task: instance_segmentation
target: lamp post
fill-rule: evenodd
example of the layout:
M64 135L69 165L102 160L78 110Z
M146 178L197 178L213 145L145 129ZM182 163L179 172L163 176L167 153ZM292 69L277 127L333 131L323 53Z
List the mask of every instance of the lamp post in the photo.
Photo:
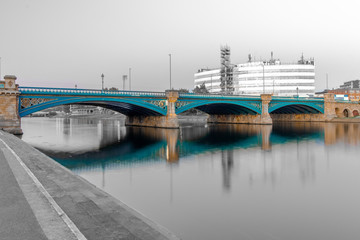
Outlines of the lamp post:
M104 74L101 75L102 81L102 90L104 90Z
M125 83L127 79L127 75L123 75L123 91L125 91Z
M274 89L274 84L275 78L273 78L273 96L275 92Z
M129 68L129 89L131 92L131 68Z
M171 75L171 54L169 54L169 63L170 77L170 91L172 88Z
M299 88L297 86L296 91L297 89L297 99L299 96Z

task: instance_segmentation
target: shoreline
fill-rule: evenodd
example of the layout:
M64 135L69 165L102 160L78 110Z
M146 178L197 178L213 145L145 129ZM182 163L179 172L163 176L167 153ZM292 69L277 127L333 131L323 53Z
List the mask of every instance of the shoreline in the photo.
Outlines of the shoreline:
M124 239L170 239L179 240L177 236L159 224L151 220L139 212L75 174L52 159L18 138L8 133L0 131L0 150L5 156L4 160L11 166L11 170L16 179L18 186L29 204L23 208L30 209L34 214L39 226L39 232L43 232L48 239ZM85 238L80 237L71 238L58 236L54 237L54 228L60 227L55 233L64 236L70 236L73 229L65 226L69 221L65 221L64 218L68 217L79 231L79 236L83 235ZM0 220L5 222L9 215L1 215ZM0 208L9 208L1 202L0 202ZM15 200L19 198L20 191L15 197ZM38 183L28 179L31 179L38 179ZM0 236L7 238L10 236L1 234ZM50 201L45 199L53 199L53 203ZM5 183L0 181L0 186ZM43 190L37 186L43 186ZM32 240L37 238L26 238Z

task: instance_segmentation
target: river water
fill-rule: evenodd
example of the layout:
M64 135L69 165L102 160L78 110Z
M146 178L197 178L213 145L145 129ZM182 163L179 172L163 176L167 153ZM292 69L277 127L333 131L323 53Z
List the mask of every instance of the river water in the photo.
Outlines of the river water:
M66 119L62 118L22 118L22 125L24 133L22 139L40 150L74 172L148 217L164 226L185 240L199 239L290 240L340 240L360 240L360 124L324 123L287 123L270 126L248 125L223 125L185 124L178 130L131 127L125 127L123 120Z

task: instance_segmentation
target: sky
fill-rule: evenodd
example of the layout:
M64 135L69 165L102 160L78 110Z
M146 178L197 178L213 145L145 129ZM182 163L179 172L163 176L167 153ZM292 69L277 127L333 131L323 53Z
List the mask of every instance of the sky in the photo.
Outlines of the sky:
M177 0L4 0L0 0L0 39L1 77L9 74L17 76L20 86L59 87L101 89L101 74L104 74L105 87L116 87L122 89L122 76L128 74L131 67L131 90L141 90L162 91L169 88L170 77L169 54L171 54L172 86L176 89L180 88L193 89L193 74L201 67L215 68L220 66L220 45L228 45L231 49L231 63L246 63L248 54L252 54L255 59L269 59L271 51L283 62L296 62L303 52L305 58L315 57L316 91L326 88L326 74L328 74L329 88L335 88L345 81L360 79L360 1L354 0L331 1L307 0L296 1L290 0Z

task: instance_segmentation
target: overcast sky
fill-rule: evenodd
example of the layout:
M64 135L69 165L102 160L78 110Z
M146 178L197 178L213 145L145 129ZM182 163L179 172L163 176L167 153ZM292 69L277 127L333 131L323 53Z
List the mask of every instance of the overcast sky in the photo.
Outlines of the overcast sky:
M284 0L177 0L5 0L0 0L0 41L1 75L12 74L18 76L18 83L23 86L74 87L76 83L79 88L101 88L101 74L105 73L105 87L122 87L122 75L128 74L128 69L132 67L132 90L163 90L169 88L169 53L172 53L172 73L173 87L193 89L193 74L201 67L220 67L220 46L226 44L231 47L231 63L241 63L246 61L249 52L257 59L270 58L270 51L284 62L297 61L303 52L305 57L314 57L316 64L316 89L321 91L326 85L326 72L329 76L329 85L332 89L347 80L360 79L360 1L354 0L331 1L307 0L298 1Z

